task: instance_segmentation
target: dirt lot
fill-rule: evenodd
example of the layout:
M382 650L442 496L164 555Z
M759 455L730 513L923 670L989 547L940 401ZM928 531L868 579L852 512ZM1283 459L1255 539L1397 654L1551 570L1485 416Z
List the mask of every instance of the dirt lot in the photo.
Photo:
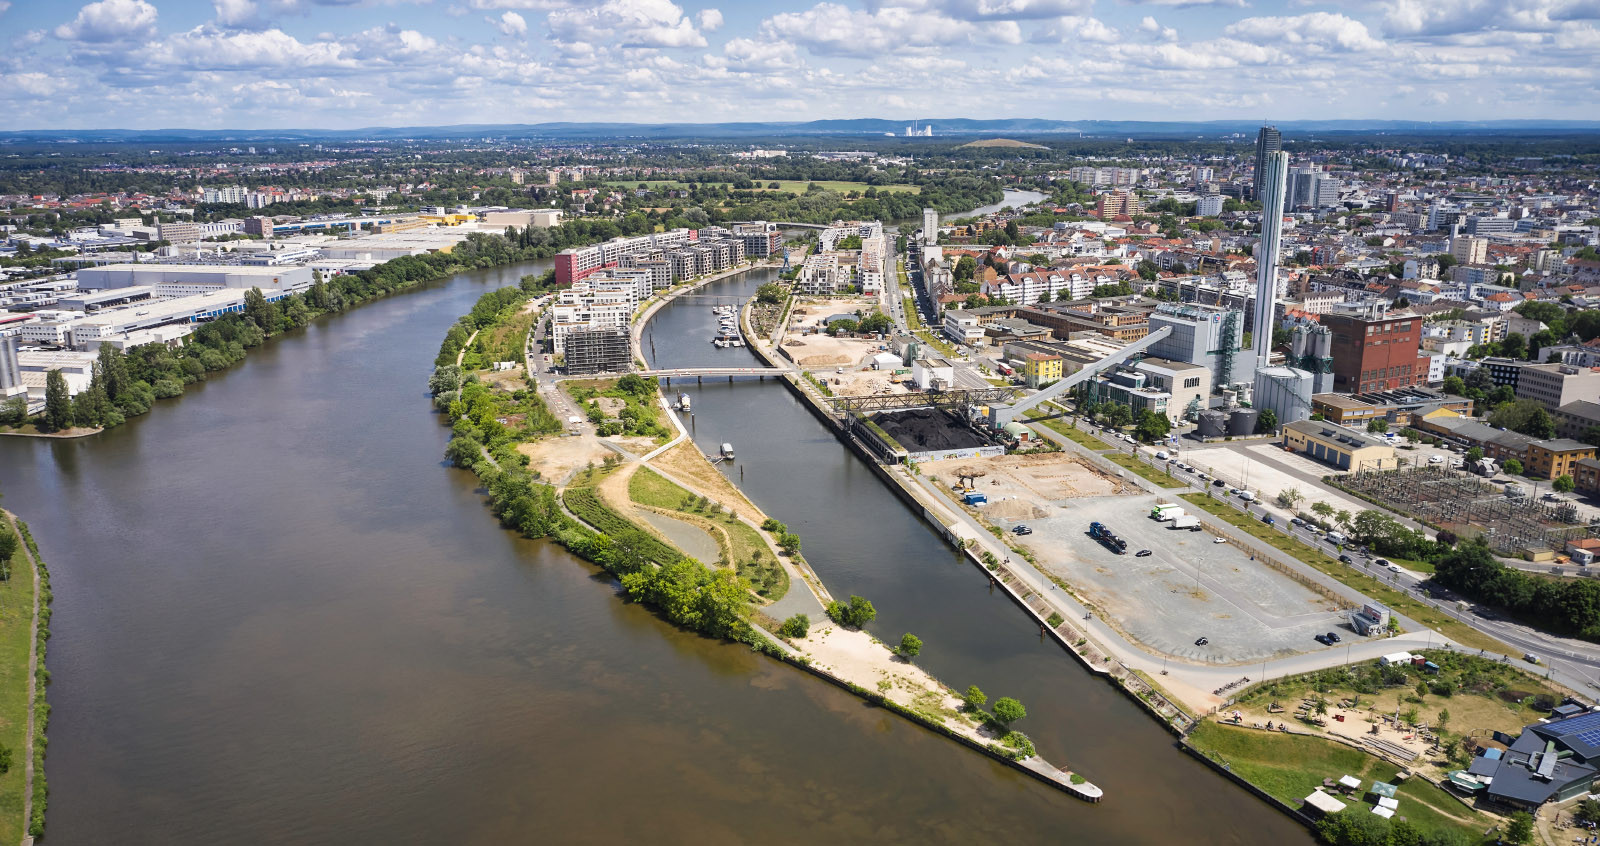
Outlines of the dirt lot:
M908 380L893 384L889 380L892 371L858 370L847 369L843 374L825 374L830 388L836 396L865 396L881 394L901 394L910 393L909 386L913 384ZM834 384L834 380L838 380L839 384Z
M614 452L601 444L600 439L590 432L579 436L567 437L551 436L536 442L519 444L516 449L530 458L529 469L539 471L543 480L558 485L564 485L573 474L592 464L598 465ZM630 451L641 454L654 449L654 442L651 438L629 437L616 437L609 440Z
M852 315L856 312L871 313L876 307L875 297L847 297L843 298L799 298L791 310L788 328L782 345L797 364L809 368L834 367L843 366L850 369L862 362L879 344L865 339L831 338L821 332L827 326L827 318L836 315Z
M956 470L969 467L986 475L976 480L976 488L989 496L992 506L1001 504L995 500L1019 501L1041 515L1046 512L1038 506L1049 504L1065 504L1065 500L1090 496L1107 496L1134 490L1066 453L1052 453L1033 455L1016 455L979 459L954 459L920 464L923 473L948 485L957 483Z

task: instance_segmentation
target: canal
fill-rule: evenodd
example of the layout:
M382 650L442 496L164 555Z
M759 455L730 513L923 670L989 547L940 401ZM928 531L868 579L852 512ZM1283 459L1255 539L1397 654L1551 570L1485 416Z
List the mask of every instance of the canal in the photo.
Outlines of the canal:
M714 454L722 442L733 443L739 459L724 470L765 512L787 523L802 538L804 555L836 598L859 594L873 600L880 616L867 628L881 640L893 644L908 630L925 641L918 663L958 690L975 683L991 697L1016 696L1030 714L1020 725L1048 760L1070 765L1107 790L1108 801L1093 808L1062 797L1039 822L1047 827L1065 824L1087 843L1159 842L1165 832L1182 831L1186 843L1310 842L1305 830L1177 750L1173 737L1116 689L1083 671L1060 647L1042 639L1037 627L1002 593L988 591L985 578L946 543L784 386L775 382L708 380L698 386L693 379L674 380L672 388L693 398L692 435L704 451ZM655 337L654 367L743 366L761 363L748 349L718 350L709 344L717 323L710 306L745 300L775 272L757 271L701 289L699 297L676 300L657 313L647 331ZM996 771L994 780L1022 797L1055 792L1011 771Z
M1023 725L1050 757L1080 767L1112 794L1102 806L1087 806L770 659L679 631L616 597L610 581L551 543L524 540L496 528L470 475L441 461L448 431L432 413L423 386L444 330L484 292L544 268L532 264L460 276L331 317L255 351L244 363L116 430L69 442L0 437L0 492L33 527L54 576L48 838L54 844L538 842L945 842L981 838L1020 842L1307 842L1301 829L1177 753L1168 737L1107 687L1082 674L996 597L777 384L706 385L697 397L696 436L736 442L753 497L803 534L807 553L836 591L877 599L880 633L915 631L927 641L927 666L949 681L1023 699L1031 713ZM690 298L667 309L651 331L662 358L736 354L711 348L708 301ZM736 297L760 279L755 273L712 290Z

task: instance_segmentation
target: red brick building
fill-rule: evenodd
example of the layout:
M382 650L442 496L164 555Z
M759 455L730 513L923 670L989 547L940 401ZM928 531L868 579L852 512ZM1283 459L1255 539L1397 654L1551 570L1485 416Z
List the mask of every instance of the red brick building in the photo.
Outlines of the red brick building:
M1320 323L1333 332L1332 354L1335 392L1358 393L1408 387L1427 382L1427 361L1419 358L1422 318L1410 313L1389 314L1385 303L1342 304L1333 311L1320 316Z

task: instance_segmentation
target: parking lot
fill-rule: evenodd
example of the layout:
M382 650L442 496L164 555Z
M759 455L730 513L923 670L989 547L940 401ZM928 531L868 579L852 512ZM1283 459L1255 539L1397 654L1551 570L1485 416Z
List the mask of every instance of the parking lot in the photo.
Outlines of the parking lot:
M1189 660L1225 664L1246 663L1325 648L1314 640L1315 634L1336 631L1347 640L1354 637L1343 615L1328 601L1230 544L1214 544L1212 534L1171 529L1147 516L1157 499L1154 495L1083 497L1045 508L1046 514L1023 520L1034 532L1017 540L1037 557L1039 565L1078 589L1130 637L1159 652ZM1103 522L1130 544L1127 553L1118 555L1087 535L1090 521ZM1020 521L991 518L1008 529ZM1153 550L1149 557L1137 557L1139 549ZM1210 642L1202 647L1194 643L1202 636Z
M1356 499L1322 484L1320 478L1336 470L1296 453L1285 452L1281 447L1268 444L1257 444L1246 447L1212 447L1181 450L1180 460L1192 465L1212 476L1223 479L1228 485L1242 487L1253 492L1265 503L1275 503L1278 493L1288 488L1295 488L1305 497L1298 510L1309 511L1314 502L1326 502L1337 511L1347 510L1354 514L1371 507Z

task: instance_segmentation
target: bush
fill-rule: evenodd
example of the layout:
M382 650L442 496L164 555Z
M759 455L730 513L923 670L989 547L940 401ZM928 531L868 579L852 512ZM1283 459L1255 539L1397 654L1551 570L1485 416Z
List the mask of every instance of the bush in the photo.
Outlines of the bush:
M875 609L870 601L852 594L848 603L836 600L829 603L825 610L830 619L841 625L853 628L860 628L875 619L876 615Z
M806 637L809 631L810 621L807 615L802 613L788 618L781 626L778 631L779 635L793 639L801 639Z
M920 654L922 646L922 640L913 634L908 632L904 634L901 640L897 651L903 657L907 659L913 658Z

